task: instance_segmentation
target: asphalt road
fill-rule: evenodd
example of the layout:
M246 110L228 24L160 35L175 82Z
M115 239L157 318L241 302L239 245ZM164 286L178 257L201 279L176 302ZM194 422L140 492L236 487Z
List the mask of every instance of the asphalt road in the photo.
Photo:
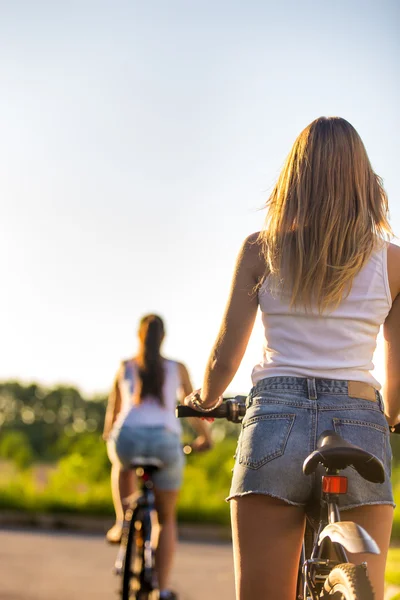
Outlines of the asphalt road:
M22 530L0 529L0 600L117 600L117 579L111 572L116 553L116 547L107 545L103 536L94 535ZM180 600L234 600L233 568L231 546L227 544L216 544L185 542L179 543L171 585L178 592Z

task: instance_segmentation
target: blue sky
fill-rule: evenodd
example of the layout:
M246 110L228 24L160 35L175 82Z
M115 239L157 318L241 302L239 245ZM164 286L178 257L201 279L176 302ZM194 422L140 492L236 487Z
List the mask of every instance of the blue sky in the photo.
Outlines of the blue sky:
M383 177L390 201L392 224L397 234L400 229L398 166L399 144L399 36L400 6L396 1L338 0L334 3L252 0L246 2L120 1L16 2L0 4L0 191L1 197L0 246L3 292L0 296L0 378L74 383L89 393L108 389L120 359L135 353L137 320L144 313L155 310L165 318L168 333L164 353L187 363L195 385L200 385L203 370L222 315L236 253L244 237L263 226L262 207L294 139L305 125L321 114L346 117L361 134L375 170ZM230 389L247 392L251 369L261 356L262 331L258 322L245 359Z

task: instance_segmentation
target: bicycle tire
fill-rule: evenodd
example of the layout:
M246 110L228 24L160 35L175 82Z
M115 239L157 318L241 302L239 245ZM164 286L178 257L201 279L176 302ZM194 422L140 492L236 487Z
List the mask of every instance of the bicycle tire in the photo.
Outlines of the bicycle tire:
M149 512L145 512L142 516L141 527L142 546L141 549L141 567L139 575L139 589L137 593L137 600L156 600L158 592L158 584L155 569L155 550L152 545L152 526L151 517Z
M135 600L159 600L159 594L158 590L154 590L150 592L137 592L135 596Z
M375 596L365 568L361 565L356 565L349 563L344 563L338 565L332 569L324 583L324 587L321 596L322 599L338 600L374 600Z
M131 580L133 576L132 568L132 564L134 556L135 540L135 518L134 511L132 511L128 518L129 524L128 535L120 542L126 544L122 578L122 591L121 600L131 600Z

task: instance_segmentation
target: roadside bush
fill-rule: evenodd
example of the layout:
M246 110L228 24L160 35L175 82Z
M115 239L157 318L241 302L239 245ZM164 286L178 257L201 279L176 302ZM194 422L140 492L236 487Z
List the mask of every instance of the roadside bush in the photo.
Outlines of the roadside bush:
M5 431L0 434L0 457L11 460L19 469L27 469L33 462L34 458L32 448L30 444L29 439L22 431Z
M39 468L34 467L17 472L7 479L0 480L0 508L15 509L28 512L71 513L98 515L113 515L113 510L109 478L110 467L103 442L97 434L73 438L69 454L61 458L54 469L45 464L46 477L39 480L38 475ZM228 437L216 444L211 452L188 455L184 476L184 484L180 495L178 507L178 517L181 522L204 522L229 525L230 520L229 505L225 500L229 492L232 470L234 462L233 455L236 448L236 440ZM398 507L395 512L392 539L400 540L400 464L393 468L393 486ZM12 444L5 444L5 448L14 448L15 437Z
M393 548L389 551L386 569L386 578L387 582L396 585L400 585L400 548ZM400 594L395 597L400 599Z

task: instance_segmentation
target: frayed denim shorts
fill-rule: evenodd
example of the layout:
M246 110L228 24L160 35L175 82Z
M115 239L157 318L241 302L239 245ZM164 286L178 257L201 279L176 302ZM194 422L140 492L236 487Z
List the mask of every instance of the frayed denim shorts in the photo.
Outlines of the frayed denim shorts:
M132 459L137 457L156 458L162 461L163 467L153 474L154 485L157 489L169 491L181 489L184 461L184 456L179 435L162 426L148 426L134 427L123 424L121 428L112 432L107 447L109 457L112 463L119 462L123 469L127 469Z
M340 497L340 508L348 509L364 505L385 504L394 506L391 482L391 468L392 454L389 436L389 428L384 414L382 396L375 390L375 401L348 396L348 381L286 377L271 377L259 381L251 391L246 402L247 409L239 438L231 488L228 500L249 494L264 494L280 499L292 505L308 507L315 506L321 493L321 477L325 471L321 466L311 475L304 475L302 469L304 460L315 449L320 434L326 430L334 430L346 440L370 452L382 461L386 475L384 484L377 484L366 481L351 466L340 473L348 477L348 493Z

